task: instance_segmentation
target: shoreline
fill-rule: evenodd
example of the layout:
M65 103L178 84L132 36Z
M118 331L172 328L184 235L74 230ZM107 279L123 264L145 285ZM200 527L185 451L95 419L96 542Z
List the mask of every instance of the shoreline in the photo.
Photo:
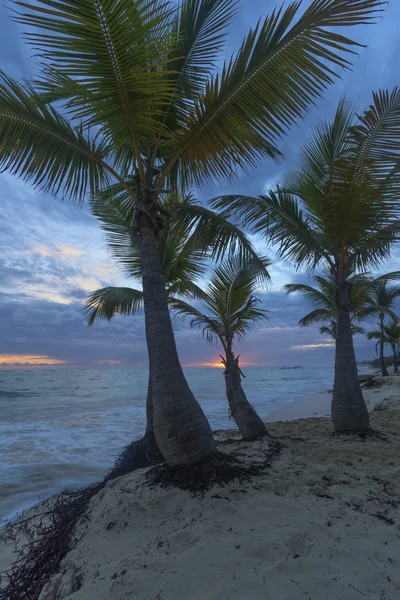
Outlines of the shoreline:
M322 418L330 417L331 411L331 391L325 390L302 395L294 398L293 400L270 412L262 417L266 424L284 422L292 422L303 419ZM369 412L373 411L375 406L384 399L388 397L400 398L400 377L395 377L391 376L388 378L382 378L382 386L378 388L363 389L364 398ZM0 515L0 532L11 522L19 519L21 515L29 513L49 500L58 496L60 493L56 491L48 496L40 498L33 504L27 502L25 505L21 506L5 515ZM84 483L81 485L77 485L76 488L88 486ZM221 430L217 430L217 433L224 431L230 431L230 429L225 429Z
M282 421L294 421L299 419L303 419L319 417L330 417L331 411L332 390L326 390L325 391L317 392L300 396L296 398L291 402L284 405L274 410L264 417L265 423L270 423ZM391 398L400 399L400 376L390 376L386 378L377 377L379 384L377 387L365 388L362 390L365 403L369 412L373 412L377 404L387 398Z

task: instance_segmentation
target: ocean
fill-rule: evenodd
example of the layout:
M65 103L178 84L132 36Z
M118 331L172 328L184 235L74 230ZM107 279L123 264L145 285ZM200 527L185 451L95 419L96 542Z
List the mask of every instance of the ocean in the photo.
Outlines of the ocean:
M147 388L147 369L53 369L0 371L0 523L4 522L20 511L68 487L77 487L102 479L113 464L114 459L124 445L141 436L145 427L145 403ZM270 412L302 395L331 388L333 380L333 368L284 369L265 367L246 367L243 385L249 399L262 417L267 417ZM185 374L213 429L233 427L229 417L221 368L185 368Z

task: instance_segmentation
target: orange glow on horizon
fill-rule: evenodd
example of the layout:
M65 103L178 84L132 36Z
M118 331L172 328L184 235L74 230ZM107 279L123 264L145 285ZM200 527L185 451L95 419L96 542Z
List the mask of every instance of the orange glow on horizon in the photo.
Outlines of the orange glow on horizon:
M50 357L46 355L20 355L0 354L0 366L21 365L30 365L34 366L45 365L64 365L69 363L64 360Z
M197 367L220 368L224 368L223 362L217 360L214 362L190 363L184 363L183 366L186 367ZM242 367L270 366L270 363L255 363L244 360L239 360L239 366Z

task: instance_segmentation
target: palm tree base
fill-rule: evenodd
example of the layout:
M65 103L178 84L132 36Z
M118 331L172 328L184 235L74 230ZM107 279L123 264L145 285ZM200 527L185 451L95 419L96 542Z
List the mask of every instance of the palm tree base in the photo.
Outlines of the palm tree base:
M274 440L270 444L264 460L260 463L245 464L229 454L219 451L205 458L200 462L194 465L171 467L166 464L158 465L149 470L146 474L147 483L152 486L159 486L165 489L174 487L196 493L201 493L207 491L215 485L225 485L234 480L243 481L248 481L253 477L260 475L271 465L273 461L280 453L282 446L278 441Z
M109 473L105 476L105 481L109 481L121 476L131 473L140 468L145 468L154 465L163 461L163 458L155 440L154 433L148 432L140 439L132 442L124 447L116 459L113 467Z
M387 440L387 436L384 434L371 428L366 428L368 429L350 430L336 431L331 435L335 436L348 435L356 436L362 439L375 438Z

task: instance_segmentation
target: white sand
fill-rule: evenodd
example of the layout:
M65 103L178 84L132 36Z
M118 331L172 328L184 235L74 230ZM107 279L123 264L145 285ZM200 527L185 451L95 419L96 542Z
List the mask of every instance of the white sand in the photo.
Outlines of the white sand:
M376 439L365 442L357 438L332 437L329 419L309 419L298 422L271 424L271 433L278 436L286 446L269 473L246 484L231 484L223 488L216 487L202 497L191 497L188 493L174 489L168 491L145 487L142 471L112 481L92 502L89 519L78 527L73 549L63 561L63 569L39 600L120 600L137 597L141 600L351 600L364 597L380 600L398 600L400 596L400 465L400 411L383 411L373 414L373 426L388 433L388 441ZM268 439L252 443L241 442L222 447L225 451L233 452L244 461L259 459L268 445ZM234 436L225 432L222 437Z
M375 600L399 600L400 594L400 411L387 410L372 413L372 427L387 434L387 439L371 439L364 441L358 438L333 436L330 418L312 418L269 424L270 433L282 442L284 448L267 473L245 484L233 483L224 487L215 487L203 496L192 497L186 492L174 489L168 491L144 486L144 472L139 471L111 482L92 501L88 518L77 527L71 550L62 563L61 571L42 592L39 600L245 600L361 600L366 597ZM262 460L269 443L266 439L251 443L241 442L235 432L220 432L217 438L236 440L219 448L233 454L246 463ZM366 393L374 399L382 390L370 390ZM397 393L386 388L383 397ZM8 561L4 547L4 564Z

